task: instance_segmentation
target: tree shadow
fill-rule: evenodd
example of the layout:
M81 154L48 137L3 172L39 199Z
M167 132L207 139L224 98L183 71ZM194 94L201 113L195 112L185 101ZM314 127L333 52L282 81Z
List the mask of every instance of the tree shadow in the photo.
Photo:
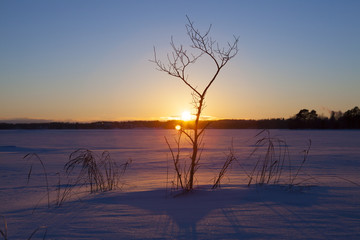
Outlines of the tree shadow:
M228 226L227 229L231 229L232 237L237 236L252 238L258 236L257 234L244 231L243 223L241 221L241 216L236 215L233 211L234 208L246 210L246 206L256 203L261 204L269 204L303 206L311 206L317 203L319 194L315 194L309 190L309 194L302 189L288 191L284 190L282 186L260 187L248 187L244 185L234 188L227 188L216 190L212 190L198 189L192 192L174 197L167 194L164 188L150 191L121 193L107 193L98 195L86 201L96 204L119 204L126 205L140 209L153 215L167 215L166 224L175 223L179 230L172 229L171 235L183 238L188 238L193 239L204 238L204 231L197 231L201 226L203 227L204 221L208 217L214 216L226 221ZM326 189L315 189L319 193L326 191ZM222 221L221 224L226 224Z

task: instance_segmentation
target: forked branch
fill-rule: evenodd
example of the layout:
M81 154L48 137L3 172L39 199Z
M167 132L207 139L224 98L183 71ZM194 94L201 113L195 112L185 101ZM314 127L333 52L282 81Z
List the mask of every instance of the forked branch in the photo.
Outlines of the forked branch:
M204 98L207 91L216 78L221 69L226 65L229 60L236 56L238 52L238 43L239 37L234 37L234 41L226 43L228 47L220 48L218 43L210 37L211 24L205 33L201 33L198 29L196 29L193 22L186 15L188 22L186 25L187 34L192 42L191 48L199 50L199 54L189 54L187 50L182 45L176 46L172 37L171 39L170 45L172 49L172 53L167 55L167 63L165 64L160 60L158 59L155 47L154 48L154 58L152 61L157 65L157 69L167 73L172 76L180 79L197 95L201 98ZM216 71L207 85L202 92L198 91L195 86L191 84L188 80L187 70L190 65L196 63L197 59L204 55L207 55L212 59L216 66Z

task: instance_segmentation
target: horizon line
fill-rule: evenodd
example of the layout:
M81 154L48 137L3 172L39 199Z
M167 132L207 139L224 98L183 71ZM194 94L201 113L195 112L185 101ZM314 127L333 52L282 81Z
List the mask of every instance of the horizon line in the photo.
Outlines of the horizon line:
M177 121L184 121L180 119L140 119L118 120L95 120L87 121L65 120L36 119L28 118L15 118L13 119L0 119L0 124L37 124L58 123L76 123L85 124L89 123L106 122L138 122L136 121L143 122L156 121L160 122ZM200 121L211 121L232 120L255 121L268 120L284 120L289 119L292 117L287 118L281 117L282 118L278 118L274 117L276 118L263 118L259 119L249 118L226 118L200 119ZM192 120L190 121L185 121L187 122L191 122Z

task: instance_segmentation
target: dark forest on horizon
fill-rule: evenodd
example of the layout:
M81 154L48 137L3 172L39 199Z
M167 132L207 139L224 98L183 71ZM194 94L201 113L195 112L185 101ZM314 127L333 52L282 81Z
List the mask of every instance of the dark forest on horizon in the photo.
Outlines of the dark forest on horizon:
M293 117L286 119L274 119L252 120L228 119L205 121L200 122L202 128L206 126L210 129L360 129L360 109L357 107L354 108L345 112L346 113L332 111L330 117L318 116L315 110L302 109ZM193 122L186 122L179 120L159 121L156 120L152 121L102 121L87 123L56 122L40 123L0 123L0 129L4 130L9 129L123 129L146 128L172 129L177 125L181 125L184 129L192 127Z

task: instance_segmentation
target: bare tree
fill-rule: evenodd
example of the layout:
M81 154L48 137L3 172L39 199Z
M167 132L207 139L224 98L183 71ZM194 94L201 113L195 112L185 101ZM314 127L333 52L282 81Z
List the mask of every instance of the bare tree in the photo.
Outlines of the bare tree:
M187 34L190 39L192 44L190 46L194 51L196 53L191 53L186 50L183 45L177 46L174 42L172 37L170 44L172 49L171 53L167 55L167 59L166 63L158 59L155 47L154 50L154 58L153 62L157 65L157 69L179 79L192 90L193 102L196 113L195 114L195 120L191 134L181 130L191 142L192 146L191 162L185 190L192 190L194 182L194 175L197 169L200 158L199 148L201 142L200 138L207 126L202 129L199 128L199 121L203 110L206 93L217 77L222 68L238 53L238 39L240 38L234 36L233 42L228 42L226 47L220 47L216 41L210 37L211 24L205 33L202 33L195 27L193 22L186 15L188 22L186 25ZM202 91L198 90L196 86L189 82L188 77L188 69L201 57L207 57L214 63L215 71Z

